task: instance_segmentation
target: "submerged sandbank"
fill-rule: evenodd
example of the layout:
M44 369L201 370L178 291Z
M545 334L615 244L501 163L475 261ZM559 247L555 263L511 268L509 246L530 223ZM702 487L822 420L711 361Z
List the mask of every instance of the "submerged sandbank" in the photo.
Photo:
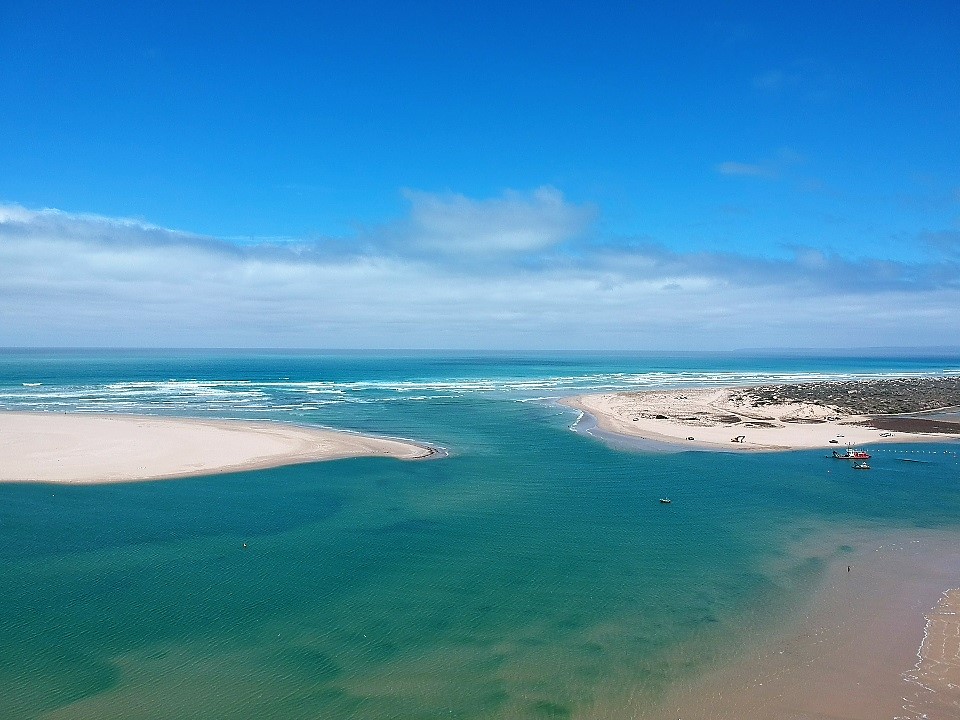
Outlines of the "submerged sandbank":
M956 533L919 530L888 535L834 536L835 550L824 547L810 551L816 556L832 555L832 562L815 594L771 635L747 639L743 653L699 677L673 687L659 708L638 716L651 719L712 720L742 718L805 718L809 720L871 720L882 718L905 720L945 720L960 717L960 618L957 614L960 590L942 591L960 582L960 560L955 553Z
M955 379L923 379L844 382L750 388L718 388L596 394L569 398L561 402L593 416L601 430L621 435L681 445L694 449L768 451L839 447L886 442L943 441L960 438L960 424L926 419L901 414L956 406ZM899 414L876 414L879 408ZM913 397L901 394L913 389Z
M264 421L217 420L147 416L0 412L0 482L37 482L87 484L160 479L258 469L309 462L366 456L418 459L436 454L434 449L413 442L333 430Z

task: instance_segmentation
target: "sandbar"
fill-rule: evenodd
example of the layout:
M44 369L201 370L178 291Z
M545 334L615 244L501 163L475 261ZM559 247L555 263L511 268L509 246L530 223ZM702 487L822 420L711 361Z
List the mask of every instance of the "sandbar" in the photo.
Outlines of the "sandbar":
M409 441L268 421L223 420L103 414L0 412L0 482L31 482L85 484L138 481L223 473L327 460L371 456L410 460L432 456L435 449Z
M798 449L831 448L887 442L943 442L960 438L960 423L928 419L914 413L956 407L956 378L922 380L918 379L838 382L746 388L737 387L629 392L583 395L560 401L594 417L600 430L620 435L685 446L691 449L737 451L778 451ZM875 412L879 408L893 412L882 414ZM913 395L905 394L905 389L913 389Z

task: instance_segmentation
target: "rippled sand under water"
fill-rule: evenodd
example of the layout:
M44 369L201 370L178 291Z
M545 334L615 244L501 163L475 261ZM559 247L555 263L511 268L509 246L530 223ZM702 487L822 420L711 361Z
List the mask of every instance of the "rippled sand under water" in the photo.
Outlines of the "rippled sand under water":
M658 710L636 715L644 718L693 720L751 718L876 720L882 718L909 720L952 720L960 716L960 642L957 609L960 604L960 591L950 591L937 601L943 590L960 576L956 534L905 530L895 534L834 536L842 551L834 555L829 572L811 601L771 637L757 637L755 645L740 659L720 667L700 679L678 683Z

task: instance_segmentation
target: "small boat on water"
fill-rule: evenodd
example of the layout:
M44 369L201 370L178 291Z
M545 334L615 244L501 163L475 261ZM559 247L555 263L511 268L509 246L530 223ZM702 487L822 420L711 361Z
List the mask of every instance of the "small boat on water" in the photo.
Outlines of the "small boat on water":
M853 463L852 468L856 470L869 470L870 466L868 463L864 462Z
M662 504L671 504L672 501L668 498L662 498L658 501Z
M832 453L833 458L837 459L852 460L865 460L870 459L871 455L865 451L848 447L845 452L841 453L835 450Z

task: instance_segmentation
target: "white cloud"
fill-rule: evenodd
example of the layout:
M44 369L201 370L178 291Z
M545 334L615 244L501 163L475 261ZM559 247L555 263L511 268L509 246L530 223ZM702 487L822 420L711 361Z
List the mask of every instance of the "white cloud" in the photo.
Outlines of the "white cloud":
M545 190L529 194L509 193L493 200L411 193L412 213L406 221L352 238L316 242L243 244L171 231L130 221L0 206L0 345L229 346L689 349L769 346L934 345L960 336L960 269L948 253L930 265L835 257L800 247L792 259L779 260L726 253L677 253L660 246L576 241L590 232L591 210L566 203L557 191ZM848 335L851 321L859 328L855 337ZM454 262L459 252L470 262ZM446 248L427 254L424 247Z
M805 163L807 158L789 147L784 147L777 150L773 156L758 163L748 163L736 161L726 161L718 164L714 167L719 174L727 176L753 177L771 179L778 179L794 167Z
M474 200L458 194L439 195L409 190L403 193L412 205L407 231L411 242L417 247L447 254L490 255L524 253L544 250L576 237L588 227L595 214L593 208L568 204L557 189L545 187L528 194L507 191L501 198Z

